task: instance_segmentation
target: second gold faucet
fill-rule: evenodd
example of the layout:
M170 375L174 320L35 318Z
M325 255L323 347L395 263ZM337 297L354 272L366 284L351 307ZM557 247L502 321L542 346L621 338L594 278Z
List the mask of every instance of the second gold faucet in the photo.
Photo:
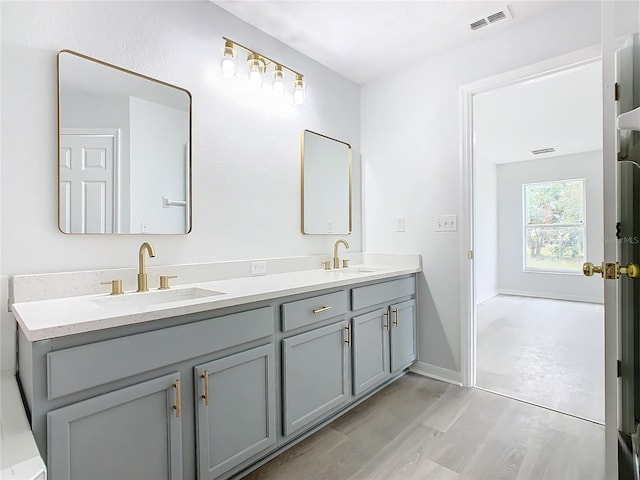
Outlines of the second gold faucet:
M147 277L145 261L145 251L149 253L149 257L155 257L155 252L151 244L145 241L140 247L139 252L139 271L137 277L138 283L138 287L137 292L148 292Z
M348 250L349 246L349 245L347 241L343 239L340 239L335 242L334 247L334 256L333 260L334 268L336 269L340 268L340 260L338 256L338 250L339 244L343 244Z

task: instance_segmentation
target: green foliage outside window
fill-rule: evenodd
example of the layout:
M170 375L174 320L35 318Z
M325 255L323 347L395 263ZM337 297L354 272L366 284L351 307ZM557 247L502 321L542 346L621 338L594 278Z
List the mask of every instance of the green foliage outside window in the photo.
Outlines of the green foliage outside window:
M525 270L579 272L585 257L585 226L584 179L568 180L523 185L525 221Z

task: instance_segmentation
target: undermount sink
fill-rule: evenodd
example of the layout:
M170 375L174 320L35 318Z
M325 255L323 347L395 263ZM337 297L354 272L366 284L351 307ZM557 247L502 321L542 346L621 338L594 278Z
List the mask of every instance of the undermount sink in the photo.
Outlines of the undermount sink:
M114 296L102 297L91 301L99 306L106 307L116 306L141 307L197 299L215 296L224 294L221 292L199 288L188 288L180 289L179 288L167 290L159 290L147 292L137 292Z
M364 266L354 266L352 267L344 268L333 270L337 273L348 274L354 274L359 275L357 274L375 273L381 270L377 268L368 267Z

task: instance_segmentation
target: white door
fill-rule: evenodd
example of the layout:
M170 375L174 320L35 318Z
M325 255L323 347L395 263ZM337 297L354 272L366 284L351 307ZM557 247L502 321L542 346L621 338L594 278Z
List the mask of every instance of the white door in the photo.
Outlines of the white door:
M115 172L116 134L79 134L60 134L60 184L59 188L60 200L60 229L65 233L114 233L115 219Z
M604 274L615 278L605 280L605 409L607 478L639 479L637 456L633 466L633 452L629 449L631 434L637 430L638 410L637 386L633 380L638 378L638 332L639 324L638 293L640 279L629 279L629 270L618 277L616 262L623 267L639 261L637 249L638 208L640 204L639 190L640 176L637 172L640 161L640 133L630 134L630 128L618 129L618 116L639 105L638 86L640 79L632 73L638 70L639 52L638 33L640 29L639 3L634 5L630 2L603 2L602 30L603 86L603 115L604 231ZM627 32L631 21L635 38L628 36L620 40L620 31ZM640 120L635 128L640 131Z

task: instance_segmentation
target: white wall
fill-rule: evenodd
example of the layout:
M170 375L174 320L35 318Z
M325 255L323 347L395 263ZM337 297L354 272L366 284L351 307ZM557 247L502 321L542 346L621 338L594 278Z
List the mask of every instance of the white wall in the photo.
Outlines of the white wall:
M136 266L139 243L146 240L152 241L157 255L150 263L156 265L328 253L338 236L303 236L300 232L300 131L307 128L348 142L354 147L354 231L348 240L353 251L361 250L360 188L360 102L358 86L218 8L210 2L1 2L1 156L1 259L0 298L7 299L7 275ZM193 100L193 233L181 236L89 236L60 234L57 228L57 118L56 55L60 49L70 49L190 90ZM223 34L303 72L308 85L305 107L276 109L259 95L248 93L240 83L222 82L218 70ZM14 369L15 322L4 307L1 320L2 370Z
M490 161L482 162L476 156L474 185L475 190L474 233L475 301L479 303L497 294L498 290L498 205L497 166ZM474 114L474 123L476 119Z
M523 272L523 211L522 184L568 179L585 178L586 242L586 259L598 263L603 258L603 192L602 151L578 154L498 165L497 169L498 211L498 287L500 292L507 293L596 302L603 302L603 283L579 274L555 274L532 272Z
M130 215L130 225L128 231L132 233L182 233L188 230L187 223L188 213L186 207L163 207L163 197L178 201L187 201L186 181L189 114L185 111L135 97L130 97L131 157L130 175L131 183L129 211Z
M459 86L592 45L600 43L600 2L567 2L565 6L524 23L515 22L509 29L473 43L424 60L414 62L412 66L364 86L362 90L362 136L366 247L368 251L420 252L423 257L424 274L419 283L419 360L429 365L460 373L460 262L467 261L461 254L458 234L434 232L435 217L440 214L461 213L460 162ZM396 217L406 217L406 233L395 233Z

